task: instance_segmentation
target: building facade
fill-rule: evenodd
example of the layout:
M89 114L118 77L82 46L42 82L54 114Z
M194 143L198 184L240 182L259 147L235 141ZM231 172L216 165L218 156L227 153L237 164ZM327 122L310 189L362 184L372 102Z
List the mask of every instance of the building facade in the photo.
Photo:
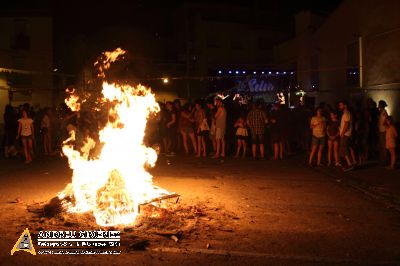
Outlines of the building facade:
M53 43L52 20L51 16L42 12L4 12L0 13L0 100L0 110L3 111L6 104L10 103L14 106L25 103L28 103L35 107L39 107L52 106L53 100ZM1 123L4 117L1 116Z
M400 8L400 2L395 0L378 1L374 0L344 0L330 16L325 19L308 11L301 12L295 17L296 27L296 37L275 47L274 51L275 61L281 65L294 65L297 69L297 78L299 87L315 98L317 103L322 101L333 103L341 98L350 99L355 102L363 102L370 97L376 101L385 100L388 104L388 111L399 119L400 75L399 69L400 65L400 17L397 12Z
M273 17L268 9L259 9L255 6L246 7L229 4L202 5L198 4L186 4L176 11L176 23L175 31L178 62L183 63L183 76L194 77L188 81L189 97L201 96L208 93L210 84L208 77L218 74L219 70L232 70L267 69L273 67L273 46L290 37L290 28L278 24L270 19Z

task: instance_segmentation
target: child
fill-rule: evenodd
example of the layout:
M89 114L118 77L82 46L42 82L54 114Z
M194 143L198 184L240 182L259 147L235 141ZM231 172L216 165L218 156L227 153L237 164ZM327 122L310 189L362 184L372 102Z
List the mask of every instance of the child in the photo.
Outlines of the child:
M246 124L246 120L244 119L243 115L241 115L236 122L234 126L234 127L238 129L236 131L237 145L237 149L236 153L235 158L238 158L240 153L241 148L243 147L243 152L242 157L245 158L246 154L247 146L246 139L248 135Z
M24 152L25 158L26 158L25 163L31 163L32 161L33 146L34 132L33 120L32 119L28 117L28 113L24 108L22 111L22 117L18 121L19 124L17 138L18 140L21 136Z
M390 155L390 166L386 167L389 169L395 169L396 157L395 149L396 145L396 139L398 135L391 116L388 116L385 121L386 127L386 149L389 151Z
M333 153L335 161L335 166L340 166L339 159L338 151L339 143L339 123L338 116L336 112L330 112L330 122L329 122L327 127L328 145L328 166L332 165L331 164L332 153Z

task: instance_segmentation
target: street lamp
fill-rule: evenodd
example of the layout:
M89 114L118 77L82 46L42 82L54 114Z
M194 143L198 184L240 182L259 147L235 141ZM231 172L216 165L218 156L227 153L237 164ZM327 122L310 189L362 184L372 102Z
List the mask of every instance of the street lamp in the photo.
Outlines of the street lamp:
M169 83L169 79L167 78L163 78L163 83L165 84Z

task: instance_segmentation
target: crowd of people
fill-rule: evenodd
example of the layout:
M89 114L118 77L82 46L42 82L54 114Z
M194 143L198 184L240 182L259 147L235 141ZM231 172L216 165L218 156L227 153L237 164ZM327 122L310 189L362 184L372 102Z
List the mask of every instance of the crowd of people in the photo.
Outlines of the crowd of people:
M303 105L293 109L279 103L267 104L261 100L246 105L216 97L209 100L199 100L181 105L180 99L173 102L160 103L161 111L149 119L146 131L145 144L152 146L158 144L163 155L174 156L179 153L197 157L209 157L221 159L231 155L235 158L250 158L263 160L270 157L274 160L282 160L285 156L303 152L308 152L308 166L332 166L341 167L345 170L350 170L370 159L378 159L383 165L389 161L388 168L394 169L396 165L396 152L397 132L393 119L386 111L387 103L382 100L377 104L370 98L363 109L359 103L351 106L344 100L333 106L322 103L314 110ZM17 108L7 104L4 115L4 147L5 157L15 156L19 152L25 156L25 163L32 162L34 154L41 153L50 157L60 151L62 141L68 137L68 131L77 130L81 140L89 136L98 141L97 133L102 124L96 114L88 112L79 114L61 107L61 110L48 108L35 111L28 103Z
M389 163L388 168L394 169L396 164L396 153L397 131L392 117L388 115L386 109L387 105L385 101L381 100L378 105L370 97L364 109L358 103L353 108L345 101L340 101L335 107L322 103L314 110L303 106L294 109L290 109L280 103L266 104L260 100L248 105L240 105L217 98L205 102L198 99L194 104L189 102L182 106L179 100L161 105L161 112L154 122L154 138L153 143L163 143L161 151L168 156L173 156L181 151L188 155L192 153L197 157L205 157L209 155L213 158L223 158L230 153L234 158L250 156L254 159L265 159L269 154L273 160L283 159L286 155L307 151L309 155L308 166L320 166L324 165L340 167L346 170L351 170L357 165L363 164L370 159L378 159L382 164L386 163L389 155Z

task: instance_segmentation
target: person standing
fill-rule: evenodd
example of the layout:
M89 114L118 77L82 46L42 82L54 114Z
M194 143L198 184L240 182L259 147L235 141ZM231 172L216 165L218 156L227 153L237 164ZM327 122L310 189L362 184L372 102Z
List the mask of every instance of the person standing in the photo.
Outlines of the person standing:
M395 169L396 159L396 150L395 152L396 144L396 140L398 136L396 129L394 125L393 120L391 116L388 116L385 121L386 127L386 132L385 130L386 136L386 140L385 146L386 144L386 148L389 152L390 156L390 165L386 168L394 170Z
M166 151L167 155L173 156L175 155L173 151L172 150L174 142L176 138L176 131L177 133L176 125L177 121L176 116L172 102L167 102L166 105L166 117L165 121L166 135L166 144L165 142Z
M379 160L381 164L385 164L385 163L387 159L386 142L386 120L388 116L388 114L386 110L387 105L385 101L381 100L380 100L378 104L379 113L378 124L379 137L378 138L379 159Z
M251 134L252 144L252 155L253 159L256 159L257 143L259 146L260 154L260 158L263 159L265 158L265 148L264 144L265 128L265 124L267 123L267 119L266 115L261 109L261 103L257 103L252 105L252 109L247 116L247 122L249 126Z
M340 166L339 159L338 149L339 145L339 125L338 116L336 112L332 111L330 113L330 120L327 127L328 143L328 166L332 165L331 164L332 158L332 153L333 153L335 161L335 166Z
M33 148L34 132L34 127L33 125L34 121L28 116L28 112L24 109L22 111L22 116L18 121L19 124L17 136L17 140L21 137L23 146L25 158L25 163L31 163L32 161Z
M243 151L243 153L242 158L245 158L247 149L247 145L246 140L248 135L246 122L245 115L243 114L241 114L238 119L235 123L234 127L237 128L236 130L237 148L235 158L238 158L240 154L241 148Z
M43 140L43 144L45 155L52 155L52 134L51 115L51 109L49 108L47 108L43 117L41 121L41 129Z
M190 104L186 104L182 110L180 114L180 120L178 124L180 133L182 136L183 145L185 152L186 155L190 154L189 153L188 141L188 137L189 137L192 144L193 150L196 155L197 153L197 148L193 126L194 119L192 117L192 105Z
M195 105L195 114L194 112L196 126L197 144L198 144L197 149L197 153L196 157L200 157L202 153L203 158L207 156L207 152L205 138L207 135L209 131L209 127L208 125L206 116L200 101L197 101Z
M181 151L182 141L179 130L180 129L180 125L179 124L181 120L180 117L182 109L181 103L179 99L175 99L173 103L174 111L176 116L176 120L175 127L176 130L174 138L172 142L173 147L172 147L176 152L180 152Z
M317 166L321 166L321 164L322 152L325 145L326 137L326 120L322 113L323 109L319 107L316 111L316 115L312 117L310 123L310 127L312 130L312 145L311 152L309 156L309 163L308 161L309 166L313 166L312 165L313 158L318 149L317 160Z
M339 153L340 157L344 157L345 159L347 164L347 168L344 168L344 170L352 170L354 167L351 162L350 158L349 147L349 142L352 135L352 119L350 111L348 110L348 106L347 102L343 101L342 101L340 102L339 103L339 108L343 113L341 119L339 130L340 139L339 148Z
M227 115L226 110L223 105L222 99L218 98L214 101L216 101L217 110L215 116L215 128L216 148L216 152L214 156L214 158L225 157L225 139L226 123Z
M215 122L215 118L216 108L213 102L209 101L207 103L207 110L206 114L208 125L210 125L209 136L209 138L211 142L212 148L212 153L215 154L216 150L216 142L215 133L216 129Z
M271 141L273 145L274 155L274 160L283 159L283 149L282 128L282 116L281 105L279 104L275 104L268 121L270 122L270 135Z

